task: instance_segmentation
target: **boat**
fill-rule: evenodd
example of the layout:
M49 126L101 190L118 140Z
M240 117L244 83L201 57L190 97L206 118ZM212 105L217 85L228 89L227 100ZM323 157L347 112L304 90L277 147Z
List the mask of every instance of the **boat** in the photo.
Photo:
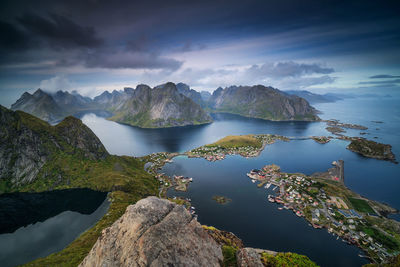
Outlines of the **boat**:
M278 210L283 210L283 208L281 207L279 207Z
M255 183L257 181L254 179L252 179L252 182Z
M267 183L266 188L268 189L271 185L271 183Z

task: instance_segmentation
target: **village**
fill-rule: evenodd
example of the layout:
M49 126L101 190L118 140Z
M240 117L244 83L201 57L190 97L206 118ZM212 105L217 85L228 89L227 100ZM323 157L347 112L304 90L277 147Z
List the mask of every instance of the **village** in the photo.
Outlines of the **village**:
M349 244L356 245L366 252L367 256L360 255L360 256L367 257L378 263L382 262L389 257L397 255L399 251L398 241L389 233L375 224L372 224L373 219L381 217L378 211L370 206L366 200L357 197L350 194L348 190L341 184L338 177L333 177L329 180L307 176L303 174L291 174L281 172L279 166L273 164L267 165L260 170L256 169L251 170L247 175L258 187L268 189L272 186L272 193L266 195L268 201L279 205L278 210L292 210L297 216L305 218L311 226L317 229L326 228L331 234L336 236ZM385 218L380 218L380 220L385 220Z
M265 147L267 145L273 144L277 140L290 141L290 139L283 136L268 134L260 134L258 135L250 135L228 136L219 140L215 143L207 145L205 145L187 152L188 157L193 157L204 158L209 161L214 161L223 160L228 155L239 155L246 158L251 157L257 157Z

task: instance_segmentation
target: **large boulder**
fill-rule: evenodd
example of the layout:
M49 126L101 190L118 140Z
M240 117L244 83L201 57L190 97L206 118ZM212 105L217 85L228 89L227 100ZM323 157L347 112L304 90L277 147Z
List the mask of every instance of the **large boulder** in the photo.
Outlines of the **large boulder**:
M128 207L124 215L114 223L111 227L104 229L101 235L87 256L79 266L196 266L220 266L223 260L222 252L220 247L191 215L183 206L161 199L154 197L149 197L139 201L134 205Z

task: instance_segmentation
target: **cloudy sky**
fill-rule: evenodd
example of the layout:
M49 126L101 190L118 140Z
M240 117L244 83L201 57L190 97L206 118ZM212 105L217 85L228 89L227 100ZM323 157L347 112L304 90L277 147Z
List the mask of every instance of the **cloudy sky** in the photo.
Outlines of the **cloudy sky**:
M122 1L90 0L74 1L64 0L34 1L2 0L0 4L0 104L8 106L18 98L22 92L42 88L49 91L62 90L77 90L83 94L93 96L104 90L112 90L144 83L154 86L167 81L188 83L194 89L212 91L220 86L265 84L284 90L296 90L303 89L315 92L342 92L357 91L387 93L400 91L400 5L398 1L348 1L310 0L210 1Z

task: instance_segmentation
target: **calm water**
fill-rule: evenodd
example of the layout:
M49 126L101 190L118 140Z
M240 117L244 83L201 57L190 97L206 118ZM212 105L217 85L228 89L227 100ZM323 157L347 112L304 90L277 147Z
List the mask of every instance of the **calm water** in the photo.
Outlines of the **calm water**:
M80 234L94 225L108 210L109 204L106 198L106 193L97 192L86 189L76 189L72 190L64 190L40 193L25 193L5 194L0 196L0 230L0 260L1 266L14 266L26 263L40 257L44 257L50 254L61 250L77 238Z
M288 211L279 211L276 206L267 202L265 189L260 189L250 182L246 175L249 170L273 163L280 165L284 171L310 174L328 169L333 160L345 159L345 183L351 189L369 198L388 203L400 210L400 198L398 194L400 174L400 166L392 163L362 157L345 149L348 143L344 141L336 140L324 145L319 144L311 140L298 140L289 142L279 142L266 148L260 157L249 159L233 156L221 162L210 163L202 159L188 159L184 157L175 158L174 163L165 166L163 171L169 174L180 174L193 177L194 181L191 185L189 191L183 195L190 197L197 209L201 223L215 226L235 233L249 246L281 251L292 251L305 254L323 266L359 266L367 261L358 257L359 250L355 247L346 244L330 235L324 230L314 230L304 221ZM114 154L140 156L159 151L182 152L215 141L227 135L258 133L271 133L291 136L330 135L325 129L325 123L287 122L270 122L261 120L244 118L232 115L214 115L214 123L202 126L160 129L142 129L114 123L92 114L86 114L82 119L96 134L105 145L108 151ZM390 143L396 156L400 158L400 119L399 98L365 99L360 98L316 105L316 108L323 112L320 116L325 119L335 118L345 122L361 124L369 127L366 137L385 143ZM223 207L210 198L216 194L226 195L234 201ZM359 130L348 130L347 135L354 136L359 135ZM169 194L179 194L173 191ZM377 123L371 121L384 121Z

